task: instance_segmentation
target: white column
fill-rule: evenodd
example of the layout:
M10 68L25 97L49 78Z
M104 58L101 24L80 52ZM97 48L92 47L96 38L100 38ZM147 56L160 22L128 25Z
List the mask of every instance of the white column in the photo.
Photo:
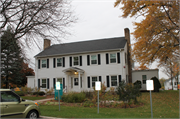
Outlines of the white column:
M78 72L79 76L79 88L80 90L81 86L80 83L81 85L80 78L80 72Z

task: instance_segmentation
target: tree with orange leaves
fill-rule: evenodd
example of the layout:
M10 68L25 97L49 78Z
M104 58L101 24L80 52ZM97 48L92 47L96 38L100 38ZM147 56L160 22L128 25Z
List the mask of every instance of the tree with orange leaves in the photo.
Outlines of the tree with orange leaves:
M144 18L142 20L140 23L134 22L135 27L135 31L133 33L136 42L133 45L132 55L134 56L136 61L140 63L142 65L146 64L148 65L155 61L155 60L160 62L158 63L165 63L167 59L174 57L180 57L179 46L179 22L178 24L179 16L179 5L180 3L177 1L157 1L151 0L147 1L143 0L139 1L135 0L134 1L130 0L129 1L121 0L116 0L115 5L113 6L118 7L118 5L122 4L121 10L123 11L123 15L122 16L123 18L127 18L128 16L132 17L136 17L136 18L140 16Z

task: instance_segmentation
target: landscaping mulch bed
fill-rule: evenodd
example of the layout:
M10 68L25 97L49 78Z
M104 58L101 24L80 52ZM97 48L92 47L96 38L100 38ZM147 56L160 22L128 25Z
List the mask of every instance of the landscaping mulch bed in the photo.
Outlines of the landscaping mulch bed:
M109 103L105 103L107 104L100 103L99 106L101 108L135 108L145 105L142 103L137 104L139 105L132 104L128 105L130 104L126 104L121 102L119 103L120 102L111 103L113 102ZM84 103L70 103L62 102L62 100L60 100L60 105L67 106L78 107L97 107L97 105L85 106L84 105ZM59 105L59 104L58 100L48 100L50 101L45 101L40 103L40 105Z

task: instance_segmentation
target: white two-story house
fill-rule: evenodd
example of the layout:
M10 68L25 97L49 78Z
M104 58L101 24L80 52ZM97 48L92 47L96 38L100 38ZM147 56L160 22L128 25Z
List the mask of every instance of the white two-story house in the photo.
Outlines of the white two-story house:
M55 86L56 81L60 81L64 88L67 92L76 91L74 92L87 91L92 91L96 81L100 81L107 86L107 91L111 87L116 87L123 79L127 82L132 82L131 70L132 69L128 70L128 46L130 47L128 42L130 42L130 38L129 29L125 28L125 37L105 38L104 39L90 40L80 42L66 43L62 44L58 44L50 46L50 40L44 39L44 50L35 56L35 65L36 63L35 74L35 86L42 89L40 90L49 89Z

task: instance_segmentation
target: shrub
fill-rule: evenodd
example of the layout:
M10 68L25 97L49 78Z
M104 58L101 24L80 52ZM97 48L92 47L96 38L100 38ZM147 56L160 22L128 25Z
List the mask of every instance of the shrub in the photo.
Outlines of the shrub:
M159 92L159 88L161 88L161 85L158 79L159 78L153 77L150 79L153 80L154 84L154 92Z
M72 103L80 103L84 101L85 99L85 94L83 92L79 93L75 93L74 92L70 93L66 95L64 95L61 97L63 102Z
M20 96L24 96L25 95L23 91L16 91L14 92Z
M41 91L37 92L33 92L33 95L38 95L42 96L45 95L45 92Z
M140 90L142 88L142 84L140 80L138 80L134 83L132 84L137 85L135 86L139 87Z
M28 94L28 88L26 87L21 87L21 91L23 91L25 95Z
M127 84L126 85L124 81L123 81L121 82L120 82L118 87L117 88L117 93L119 96L119 100L121 100L128 103L128 101L129 103L131 99L134 100L134 103L137 103L137 97L139 97L141 95L139 87L139 85Z

